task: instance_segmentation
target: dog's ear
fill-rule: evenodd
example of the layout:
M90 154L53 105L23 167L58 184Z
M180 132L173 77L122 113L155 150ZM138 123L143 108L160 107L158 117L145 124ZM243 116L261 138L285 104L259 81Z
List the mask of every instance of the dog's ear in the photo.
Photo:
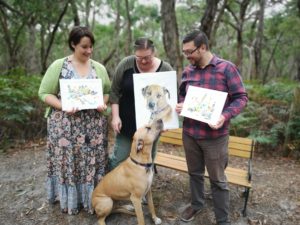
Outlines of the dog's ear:
M170 93L168 89L164 87L163 86L163 90L165 95L168 94L168 98L170 99Z
M145 86L147 87L142 88L142 94L145 98L147 90L149 86Z
M136 143L136 151L137 153L143 149L144 145L144 141L142 139L138 139Z

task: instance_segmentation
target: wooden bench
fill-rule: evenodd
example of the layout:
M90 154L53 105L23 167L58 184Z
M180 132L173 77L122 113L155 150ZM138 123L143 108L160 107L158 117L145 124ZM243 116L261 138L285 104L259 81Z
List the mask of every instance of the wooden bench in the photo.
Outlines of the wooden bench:
M225 171L226 176L229 183L233 184L238 185L245 188L244 196L245 198L244 207L242 212L244 217L246 214L247 204L251 187L252 163L251 163L255 146L254 141L248 138L244 138L232 136L229 137L228 151L230 156L233 156L245 158L247 160L248 166L247 170L228 166ZM188 172L186 161L185 157L178 156L165 153L161 152L157 152L155 161L155 165L177 170L184 172ZM160 139L159 139L161 143L167 143L182 146L182 128L170 130L162 133ZM209 177L207 171L205 173L205 177Z

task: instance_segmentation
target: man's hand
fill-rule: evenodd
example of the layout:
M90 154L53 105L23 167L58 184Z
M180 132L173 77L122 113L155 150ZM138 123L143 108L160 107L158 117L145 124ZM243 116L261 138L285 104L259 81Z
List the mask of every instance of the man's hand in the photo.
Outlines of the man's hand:
M208 124L212 129L216 130L222 127L225 121L225 118L222 114L219 119L215 125L209 124Z
M183 103L179 103L177 105L176 103L175 111L178 113L176 114L180 114L182 110L183 106Z

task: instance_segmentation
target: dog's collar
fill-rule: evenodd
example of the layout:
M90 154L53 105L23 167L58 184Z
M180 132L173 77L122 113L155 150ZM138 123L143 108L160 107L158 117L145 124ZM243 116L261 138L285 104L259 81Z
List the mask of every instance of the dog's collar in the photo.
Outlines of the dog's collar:
M145 167L145 168L148 173L151 168L152 168L153 164L154 163L141 163L137 161L131 157L130 158L135 164Z
M157 111L151 113L151 119L154 119L153 117L155 116L153 115L156 115L160 113L165 110L168 106L167 104L165 107Z

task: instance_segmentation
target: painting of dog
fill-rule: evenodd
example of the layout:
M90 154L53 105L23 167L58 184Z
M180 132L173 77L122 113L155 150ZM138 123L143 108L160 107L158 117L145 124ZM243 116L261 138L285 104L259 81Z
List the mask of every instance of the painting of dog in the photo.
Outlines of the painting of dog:
M172 115L172 109L170 105L169 104L167 99L170 99L170 94L169 90L165 87L155 84L151 85L147 85L146 87L142 88L142 93L143 95L146 100L146 105L147 109L151 112L150 118L148 123L150 124L154 121L160 119L165 123L171 119Z
M179 127L179 123L178 116L175 109L177 102L177 80L176 71L168 71L164 72L146 73L133 74L134 84L135 112L136 122L136 128L144 126L146 124L150 124L154 121L160 119L163 121L165 129L175 129Z

